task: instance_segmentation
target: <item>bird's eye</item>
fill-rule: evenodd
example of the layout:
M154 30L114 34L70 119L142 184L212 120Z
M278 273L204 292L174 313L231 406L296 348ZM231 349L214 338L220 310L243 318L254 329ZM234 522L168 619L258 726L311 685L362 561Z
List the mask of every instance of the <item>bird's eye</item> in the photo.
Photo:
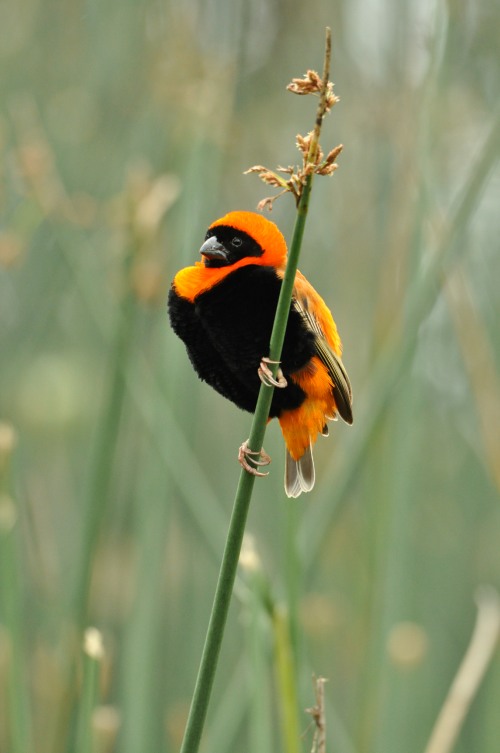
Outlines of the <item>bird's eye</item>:
M242 244L242 239L238 237L234 237L231 241L231 245L235 247L240 247Z

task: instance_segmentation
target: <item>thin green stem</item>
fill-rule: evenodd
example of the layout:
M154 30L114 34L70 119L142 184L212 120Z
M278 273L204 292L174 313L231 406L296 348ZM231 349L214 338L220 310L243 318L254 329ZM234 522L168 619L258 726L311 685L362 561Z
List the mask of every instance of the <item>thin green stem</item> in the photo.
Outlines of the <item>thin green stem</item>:
M297 500L290 500L286 508L285 547L285 566L287 601L290 630L290 636L295 664L299 667L300 640L299 617L299 606L300 588L302 577L301 557L298 547L298 534L301 517L301 511Z
M206 715L219 655L233 587L255 477L242 470L235 500L217 585L210 619L198 674L182 746L181 753L194 753L198 750Z
M285 753L300 753L300 727L298 715L298 706L296 672L291 639L289 615L285 609L276 606L273 611L272 620L275 643L275 659L281 711L281 720L283 743Z
M72 592L73 603L71 612L75 620L78 640L86 624L93 563L103 522L108 508L109 496L120 422L126 397L126 376L128 357L132 339L133 326L136 309L136 302L131 290L127 288L121 307L112 352L108 385L103 412L98 430L86 496L86 507L81 542L81 552ZM76 691L75 679L76 669L74 661L68 666L65 683L67 688L59 717L59 729L65 729L73 711L72 707ZM128 281L132 261L134 254L134 247L131 243L123 260L123 276ZM72 749L74 729L70 727L67 750ZM58 733L57 740L63 740L63 735Z
M98 542L101 527L107 508L119 427L126 393L126 369L136 307L132 292L128 291L123 303L115 341L106 401L96 442L94 460L88 491L87 514L83 535L80 568L74 593L75 597L75 607L72 614L77 615L77 623L79 630L83 629L86 620L93 559ZM131 258L127 258L124 266L127 275Z
M180 753L194 753L198 750L214 679L235 578L239 556L255 479L253 475L242 469L236 494L206 638L185 733ZM309 176L298 210L291 248L279 299L271 338L270 353L271 360L279 361L285 334L293 287L304 229L311 186L311 176ZM262 447L274 388L262 384L260 390L249 438L249 447L258 453Z
M255 477L242 469L236 494L204 647L180 753L194 753L198 752L219 656L241 548ZM292 241L276 311L270 342L270 360L280 361L307 214L312 184L312 172L307 176L298 206ZM273 394L274 388L261 384L248 442L249 447L255 452L261 452ZM329 75L330 46L330 29L327 29L327 37L323 83L314 134L318 138L325 109L324 103ZM311 154L315 155L315 150L311 149Z
M274 748L272 736L272 700L270 688L269 635L268 607L263 604L262 585L267 591L268 585L262 570L249 572L249 581L250 595L249 600L250 616L248 634L248 649L251 659L252 670L249 674L250 705L249 734L249 750L270 753Z
M90 628L86 631L85 638L82 690L78 713L78 722L75 749L76 753L92 753L94 749L92 734L92 718L93 712L99 700L99 681L102 656L102 639L100 633L94 628Z
M10 750L14 753L22 753L32 749L32 740L31 717L27 679L23 616L22 612L23 596L21 583L22 579L20 567L18 512L15 500L11 494L10 464L15 442L15 433L10 425L1 424L0 431L3 435L0 451L0 610L8 641L9 654L6 675L7 706L10 720L9 729Z

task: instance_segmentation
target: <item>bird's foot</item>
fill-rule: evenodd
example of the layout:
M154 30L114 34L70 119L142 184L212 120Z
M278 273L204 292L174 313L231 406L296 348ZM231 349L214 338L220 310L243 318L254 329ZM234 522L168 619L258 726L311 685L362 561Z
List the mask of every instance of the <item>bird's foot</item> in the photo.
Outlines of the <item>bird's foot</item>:
M243 468L249 473L256 476L263 477L268 475L268 472L259 471L255 466L262 466L269 465L271 461L271 457L262 449L259 451L253 451L248 448L248 439L239 447L238 457L238 461ZM254 464L250 465L249 461Z
M279 367L275 378L268 364L279 364L281 361L274 361L267 357L263 357L261 361L258 371L259 378L263 384L269 387L285 388L287 385L287 381L281 369Z

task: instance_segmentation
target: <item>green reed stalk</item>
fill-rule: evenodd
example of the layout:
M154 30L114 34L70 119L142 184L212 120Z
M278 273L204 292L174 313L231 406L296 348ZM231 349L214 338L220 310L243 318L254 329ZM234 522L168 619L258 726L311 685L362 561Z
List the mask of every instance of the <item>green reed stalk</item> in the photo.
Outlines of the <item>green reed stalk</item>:
M131 344L136 310L136 301L131 288L127 287L120 307L119 316L111 346L110 371L101 419L98 429L94 447L94 452L86 494L85 516L83 521L80 556L72 590L72 616L75 622L77 640L81 637L87 620L93 561L96 553L103 522L109 506L109 495L121 417L126 399L126 372ZM74 660L67 668L67 675L65 679L66 691L59 715L58 730L65 729L74 711L73 706L77 689L75 683L76 669ZM132 263L136 249L134 243L130 243L123 260L123 273L128 285ZM74 729L70 726L66 750L72 750ZM58 733L56 739L63 740L64 734Z
M275 665L278 685L280 693L281 723L283 748L286 753L300 753L300 729L298 713L297 685L289 616L287 610L278 605L273 608L272 620L274 639Z
M216 669L235 578L237 566L255 479L253 475L242 469L236 494L208 628L193 697L182 746L181 753L195 753L198 749L203 728ZM303 235L311 183L309 177L308 188L299 205L289 257L276 313L271 340L270 355L271 360L279 361L281 353L291 300L291 296ZM262 384L260 390L249 439L249 447L258 453L262 448L274 388Z
M5 678L6 706L8 717L8 745L11 753L22 753L32 749L32 735L30 702L27 681L26 650L24 638L22 578L19 542L18 508L12 491L11 468L12 457L16 442L16 434L10 424L0 423L0 609L1 617L0 626L5 628L7 652L7 665L4 669Z
M180 753L197 753L205 721L230 603L255 477L242 469L235 498L203 651ZM272 330L269 356L272 361L280 360L308 209L312 184L313 170L306 178L298 205L293 236ZM248 445L253 452L261 452L274 389L262 384L260 390L252 423ZM330 29L327 29L323 82L313 136L309 152L309 159L313 165L317 152L322 121L326 108L327 86L329 78L331 43ZM274 376L279 365L273 364Z
M109 494L120 422L126 395L126 367L131 343L136 305L132 291L127 290L123 303L112 349L111 371L100 425L95 444L93 465L89 482L85 521L82 536L82 546L80 566L74 591L75 597L75 605L73 613L76 617L78 629L82 631L86 619L91 578L92 565L104 516L108 508ZM124 264L124 274L128 276L133 254L129 249Z
M85 632L84 641L83 676L80 702L78 708L77 730L75 748L75 753L94 753L92 722L92 718L94 710L99 701L99 684L101 664L104 655L101 634L96 628L88 628Z

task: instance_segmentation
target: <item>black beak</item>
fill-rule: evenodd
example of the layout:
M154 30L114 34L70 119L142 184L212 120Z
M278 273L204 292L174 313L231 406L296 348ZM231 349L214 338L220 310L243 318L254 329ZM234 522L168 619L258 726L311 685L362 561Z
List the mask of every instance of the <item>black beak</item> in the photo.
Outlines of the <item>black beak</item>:
M206 260L218 262L221 264L227 263L228 259L228 250L219 242L215 236L210 236L203 244L200 249L200 253Z

